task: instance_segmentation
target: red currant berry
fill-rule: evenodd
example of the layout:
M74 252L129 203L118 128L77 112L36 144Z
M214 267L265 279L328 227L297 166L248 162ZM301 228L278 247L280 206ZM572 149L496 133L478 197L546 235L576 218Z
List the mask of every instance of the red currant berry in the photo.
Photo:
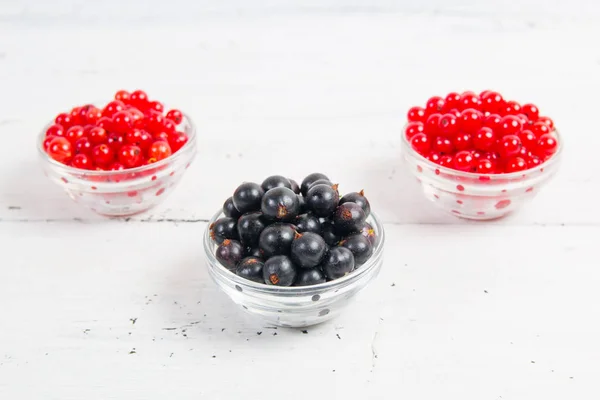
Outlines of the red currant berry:
M471 148L473 144L471 134L462 132L460 133L454 137L453 144L456 149L456 150L460 151L461 150L466 150Z
M531 128L531 131L538 137L539 137L545 134L549 134L551 132L551 128L545 123L543 122L535 122Z
M467 172L471 170L473 166L474 159L470 151L463 150L458 152L454 155L453 165L454 169Z
M114 98L116 100L118 100L126 104L127 103L128 103L130 98L130 94L128 91L124 90L120 90L116 92Z
M413 136L410 141L412 148L420 154L423 155L427 154L430 150L431 146L431 142L428 136L424 133L420 133Z
M153 135L153 141L164 141L168 142L170 137L166 132L160 132L160 133Z
M84 119L89 124L96 124L98 120L102 117L102 110L101 110L94 106L90 106L88 109Z
M514 135L505 135L500 141L498 151L502 157L510 157L514 156L518 154L522 146L521 141L518 136Z
M77 125L82 123L82 120L81 122L80 118L82 107L75 107L70 111L69 115L71 120L71 125Z
M163 131L163 128L165 117L161 114L156 113L152 113L146 117L145 124L146 128L150 133L155 134L160 132Z
M130 95L129 103L141 110L145 110L147 109L149 100L147 95L144 91L140 90L133 91Z
M151 146L148 151L148 159L155 159L157 162L168 157L173 153L168 143L164 141L155 141Z
M492 147L496 141L496 137L493 130L488 127L481 127L476 133L473 137L473 145L475 149L483 151L487 151L492 148Z
M424 127L423 123L419 122L409 122L406 126L405 130L406 138L409 140L415 135L419 133L424 133Z
M465 109L461 114L460 120L459 124L460 130L471 134L477 132L483 125L483 118L482 114L478 111L474 109Z
M504 107L503 111L504 115L515 115L521 113L521 106L518 102L514 101L507 101Z
M488 111L492 113L496 113L501 111L504 105L504 100L500 94L496 92L492 91L486 91L480 96L482 104L481 109L485 111Z
M93 148L92 155L94 161L96 165L102 166L106 166L110 164L114 161L114 152L111 147L106 144L99 144Z
M181 123L183 119L183 115L182 112L176 109L172 109L166 114L166 118L167 118L175 122L177 125ZM425 111L423 108L419 107L413 107L411 110L415 108L420 108L422 111L422 116L419 112L420 119L416 120L415 119L411 119L410 114L410 109L409 112L409 121L412 121L425 122L426 118L425 115ZM417 115L414 116L417 117Z
M438 132L445 136L452 137L457 134L459 129L458 120L455 115L451 114L444 114L440 119L438 125Z
M537 120L537 122L540 122L545 124L549 127L550 131L552 131L554 127L554 125L553 120L548 117L542 116L540 116Z
M134 107L132 107L127 109L127 110L130 114L133 122L133 127L139 129L143 129L145 125L145 116L143 112Z
M426 113L430 115L436 113L441 113L444 107L444 99L438 96L433 96L427 101L426 106Z
M481 101L478 95L470 91L466 91L461 94L461 100L459 110L474 109L478 110L481 106Z
M526 115L528 119L533 120L537 120L539 116L539 109L534 104L529 103L525 104L521 107L521 112Z
M453 157L450 155L442 155L439 160L438 163L439 165L444 167L451 168L453 167Z
M477 160L483 157L484 153L483 153L478 150L473 150L472 153L473 158L476 160Z
M64 163L69 161L73 155L73 147L71 143L64 137L54 137L48 145L47 152L50 157L59 162Z
M83 127L79 125L75 125L68 129L65 136L71 143L75 143L78 140L85 136L85 132Z
M112 119L108 117L102 117L97 121L96 126L104 129L107 131L111 131L112 129Z
M527 169L527 162L521 157L512 157L506 161L504 169L506 173L509 173L521 171Z
M500 159L500 155L498 153L494 152L487 152L481 157L490 160L497 163Z
M438 163L440 159L443 156L439 153L434 151L434 152L429 153L426 158L430 161L436 163Z
M118 159L121 164L126 168L134 168L142 165L143 161L143 155L142 151L138 146L132 145L124 145L119 150L118 155Z
M425 122L426 116L425 109L421 107L415 106L410 108L407 114L407 118L409 122ZM172 110L167 113L166 118L169 119L173 120L174 122L179 123L177 121L172 118L174 117L171 113L178 110Z
M430 115L427 119L424 128L424 133L425 133L432 136L437 135L439 132L439 123L442 116L441 114L437 113Z
M94 146L88 137L84 137L82 138L77 140L74 145L74 153L77 154L82 154L91 155L93 147Z
M47 151L51 141L57 136L46 136L43 142L43 147L45 151Z
M152 136L147 132L143 130L138 129L134 129L130 131L125 135L125 142L128 144L138 146L144 152L151 146L154 141Z
M437 136L434 141L432 145L433 149L442 154L452 154L454 150L454 146L451 140L447 138L442 136Z
M102 116L112 118L112 116L118 112L122 111L126 108L123 102L119 100L113 100L106 105L102 111Z
M92 169L94 167L93 163L91 159L88 155L81 153L80 154L76 154L71 161L71 166L75 168L81 169L88 170Z
M454 108L447 113L445 114L450 114L454 115L457 119L459 119L461 115L461 113L458 109Z
M88 136L89 140L95 145L104 143L106 142L108 137L107 132L106 130L100 127L95 127L89 130Z
M527 160L527 167L530 168L534 168L542 164L543 162L538 156L532 155Z
M162 114L164 112L164 108L163 104L157 101L150 101L148 104L147 109L156 111Z
M113 119L112 128L113 131L121 134L125 134L132 129L133 125L133 120L130 113L127 111L120 111L113 115Z
M185 133L181 132L177 132L173 135L169 135L169 140L168 142L170 146L173 153L177 152L180 149L186 144L188 140L188 136Z
M515 135L519 134L522 130L522 124L519 118L513 115L508 115L503 117L501 123L500 133L502 136L509 135Z
M69 113L61 113L56 116L55 120L55 124L56 124L60 125L66 129L68 129L71 125L72 127L72 121L71 117Z
M108 135L106 144L116 153L125 142L123 135L120 134L115 132L113 132L109 134Z
M558 147L558 143L556 139L553 135L549 134L544 134L539 137L537 145L536 153L541 156L549 156L557 152Z
M489 128L493 130L495 134L496 133L499 133L502 125L502 118L500 115L496 114L491 114L485 118L484 121L484 126Z
M475 172L482 174L493 174L495 170L495 166L493 161L482 157L477 160L475 168Z
M120 171L125 169L125 168L122 164L118 162L114 162L114 163L110 165L109 170L114 171Z
M444 113L447 113L454 109L457 109L461 107L461 95L455 92L451 92L446 96L445 100L444 109Z
M491 90L483 90L483 91L479 93L480 100L481 99L482 99L484 95L485 95L491 92Z
M46 131L46 137L55 136L65 136L66 134L65 130L64 130L63 126L62 126L58 124L52 124Z
M522 130L518 135L523 145L524 146L528 148L534 148L537 144L537 138L535 134L529 130Z

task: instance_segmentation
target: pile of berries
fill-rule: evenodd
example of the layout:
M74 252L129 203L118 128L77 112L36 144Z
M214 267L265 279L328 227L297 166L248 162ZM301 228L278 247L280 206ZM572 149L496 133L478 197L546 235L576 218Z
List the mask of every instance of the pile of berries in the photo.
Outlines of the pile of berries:
M305 178L300 186L293 180L277 175L266 178L261 185L247 182L241 184L223 206L224 217L217 220L209 228L211 238L219 245L216 251L216 257L223 266L244 278L269 285L286 286L305 286L318 284L343 277L366 262L372 254L376 238L375 230L366 220L370 213L370 204L362 191L350 193L340 198L337 187L322 173L313 173Z
M69 112L58 114L53 123L47 130L43 146L50 158L66 165L83 170L114 171L129 169L157 162L170 156L184 146L188 139L187 135L176 128L183 120L183 114L176 108L165 113L163 104L157 101L151 101L144 91L137 90L130 93L124 90L115 93L114 100L100 108L89 104L74 108Z
M468 91L461 94L451 92L445 98L434 96L428 100L425 107L412 107L408 112L408 123L405 129L405 136L414 150L429 160L442 166L460 171L484 174L494 174L511 173L530 169L542 164L555 154L559 146L552 119L540 115L537 106L530 103L522 105L515 101L505 100L499 92L485 91L479 94Z

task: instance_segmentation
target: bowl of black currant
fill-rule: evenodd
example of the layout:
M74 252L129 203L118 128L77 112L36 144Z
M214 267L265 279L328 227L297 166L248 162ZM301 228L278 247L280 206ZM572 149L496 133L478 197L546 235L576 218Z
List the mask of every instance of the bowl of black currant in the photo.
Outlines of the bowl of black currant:
M278 175L268 177L262 183L244 182L236 188L232 196L225 201L222 208L209 222L204 237L204 248L210 275L218 286L237 304L269 325L285 327L305 327L326 321L339 315L354 296L378 275L383 262L384 229L362 190L340 196L337 185L321 172L309 175L298 185L294 180Z

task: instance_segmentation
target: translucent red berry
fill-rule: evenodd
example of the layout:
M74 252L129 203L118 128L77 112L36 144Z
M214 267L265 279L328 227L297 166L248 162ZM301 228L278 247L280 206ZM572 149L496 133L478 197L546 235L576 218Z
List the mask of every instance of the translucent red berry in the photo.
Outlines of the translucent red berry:
M475 172L482 174L491 174L495 173L495 165L493 161L486 158L481 157L476 161Z
M118 161L126 168L134 168L142 165L143 159L144 159L142 151L138 146L132 145L124 145L119 149L118 156Z
M147 132L143 130L137 129L133 129L128 132L125 136L125 142L128 144L137 146L145 152L151 145L154 141L152 136Z
M472 142L472 138L471 134L463 132L461 132L454 137L453 144L456 150L466 150L471 148L473 144Z
M452 137L458 133L459 127L458 120L455 115L449 113L443 115L440 119L438 125L438 132L442 135L448 137Z
M438 113L434 113L428 117L425 123L424 129L426 134L432 136L436 136L439 132L439 123L442 116L442 114Z
M110 102L106 105L102 111L102 116L112 118L112 116L116 113L124 110L125 106L123 102L119 100L115 100Z
M532 125L532 126L530 130L538 137L540 137L545 134L547 134L551 132L551 128L546 123L542 122L537 122Z
M136 90L130 94L129 103L141 110L146 110L148 105L149 100L147 95L144 91L140 90Z
M491 114L486 117L485 117L483 122L483 126L487 127L493 130L495 134L496 133L498 134L500 133L500 129L502 125L502 118L500 115L496 114Z
M126 104L127 103L128 103L130 98L130 94L128 91L124 90L120 90L116 92L114 98L116 100L118 100Z
M47 152L50 157L59 162L63 163L67 162L72 158L73 154L73 147L71 143L64 137L54 137L48 145Z
M66 132L62 125L56 124L52 124L46 131L46 135L47 137L54 136L65 136Z
M108 135L106 143L115 153L116 153L124 143L124 136L118 133L114 132L113 132L109 134Z
M90 157L86 154L80 153L81 154L76 154L71 161L71 166L75 168L89 170L94 168L94 165Z
M481 108L483 111L487 111L491 113L497 113L501 111L504 105L504 100L502 96L498 93L493 91L485 91L480 95L481 101Z
M522 128L522 124L521 120L517 117L513 115L508 115L503 117L501 121L500 134L501 136L510 135L516 135L521 132Z
M425 109L421 107L416 106L410 108L407 114L407 118L409 122L425 122L426 118L426 114ZM167 113L166 118L172 120L178 124L178 123L182 121L177 122L176 120L172 118L173 116L168 114L178 110L172 110Z
M491 128L487 127L481 127L475 134L472 139L473 145L475 149L483 151L487 151L492 148L497 139L495 133Z
M170 146L173 153L177 152L180 149L187 143L188 139L188 137L185 133L181 132L177 132L173 135L170 135L169 138L168 142Z
M406 137L409 141L412 137L419 133L424 133L424 127L423 123L419 122L410 122L406 125L405 129L405 133Z
M175 122L177 125L181 123L183 119L183 115L182 112L176 109L173 109L168 112L167 111L166 118L167 118ZM425 113L424 109L419 107L422 111L423 114L420 120L411 120L409 117L409 121L412 121L425 122Z
M71 143L75 143L78 140L85 136L84 128L83 127L79 125L75 125L68 129L65 135L65 136Z
M453 153L454 149L454 145L450 139L442 136L437 136L439 137L436 137L432 144L433 149L441 154L449 154Z
M532 131L528 130L522 130L518 135L524 147L529 148L534 148L537 144L537 138L535 134Z
M540 116L536 121L547 125L551 132L553 130L554 126L553 120L548 117L542 116Z
M481 105L481 101L478 95L471 91L466 91L461 94L461 98L459 110L472 109L478 109Z
M449 155L442 155L439 160L438 163L441 167L442 166L449 168L453 168L453 160L454 162L453 156Z
M549 134L544 134L539 137L537 145L537 149L536 153L541 156L548 156L554 154L558 149L558 143L556 139L553 135Z
M534 168L542 164L543 161L537 156L533 155L527 159L527 164L528 168Z
M521 157L512 157L506 161L504 169L506 173L510 173L522 171L526 169L527 169L527 162Z
M151 113L146 119L146 128L150 133L155 134L160 132L163 131L164 121L165 117L161 114L155 113Z
M130 113L127 111L121 111L114 114L112 120L112 129L113 131L121 134L125 134L132 129L133 125L133 120Z
M455 92L450 92L445 98L444 109L444 113L448 113L452 110L454 109L458 110L461 106L461 95Z
M458 170L467 172L471 171L473 167L474 159L471 152L466 150L457 152L454 156L453 163L454 168Z
M115 154L111 147L104 143L98 145L94 147L92 152L92 156L94 163L100 166L107 166L113 162Z
M164 112L164 108L163 104L157 101L150 101L147 106L147 110L152 110L162 113Z
M521 112L526 115L528 119L533 120L537 120L539 116L539 110L536 105L529 103L525 103L521 108Z
M470 134L477 132L483 125L483 117L481 113L477 110L469 108L462 111L459 124L460 130Z
M518 102L514 101L508 101L505 103L503 115L515 115L520 113L521 111L521 106Z
M518 154L520 150L522 145L521 141L518 136L514 135L505 135L500 141L498 151L502 157L510 157L514 156Z
M94 146L92 142L90 141L88 137L84 137L82 138L77 140L74 145L74 153L77 154L82 154L91 155L92 150Z
M425 133L420 133L413 136L410 141L412 148L420 154L423 155L427 154L431 148L431 143L429 138Z
M94 144L101 144L106 142L108 137L107 132L106 130L100 127L93 127L88 133L88 137L90 141Z
M438 96L433 96L427 101L426 106L426 113L430 115L436 113L440 113L443 111L445 100Z

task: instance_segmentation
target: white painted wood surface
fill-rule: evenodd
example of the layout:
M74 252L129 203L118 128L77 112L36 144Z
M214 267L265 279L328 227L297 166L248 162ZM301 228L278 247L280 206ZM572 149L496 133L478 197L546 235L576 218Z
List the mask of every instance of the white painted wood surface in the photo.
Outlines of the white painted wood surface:
M0 238L0 399L215 399L244 398L493 399L599 399L600 270L597 247L600 230L597 108L600 89L600 55L597 44L600 7L594 0L497 2L393 1L228 2L156 1L80 1L4 0L0 2ZM306 331L268 329L242 313L210 282L199 245L206 221L241 180L259 180L275 172L299 178L319 169L341 183L342 192L364 188L387 227L386 261L380 276L341 318ZM566 138L565 159L560 173L527 208L508 218L490 223L470 223L446 216L425 201L399 161L399 132L406 108L436 93L494 87L512 98L535 101L558 125ZM34 141L39 128L58 111L76 103L99 99L121 87L146 89L151 95L186 110L197 122L201 135L199 155L176 192L155 210L127 221L104 220L78 207L40 173Z

